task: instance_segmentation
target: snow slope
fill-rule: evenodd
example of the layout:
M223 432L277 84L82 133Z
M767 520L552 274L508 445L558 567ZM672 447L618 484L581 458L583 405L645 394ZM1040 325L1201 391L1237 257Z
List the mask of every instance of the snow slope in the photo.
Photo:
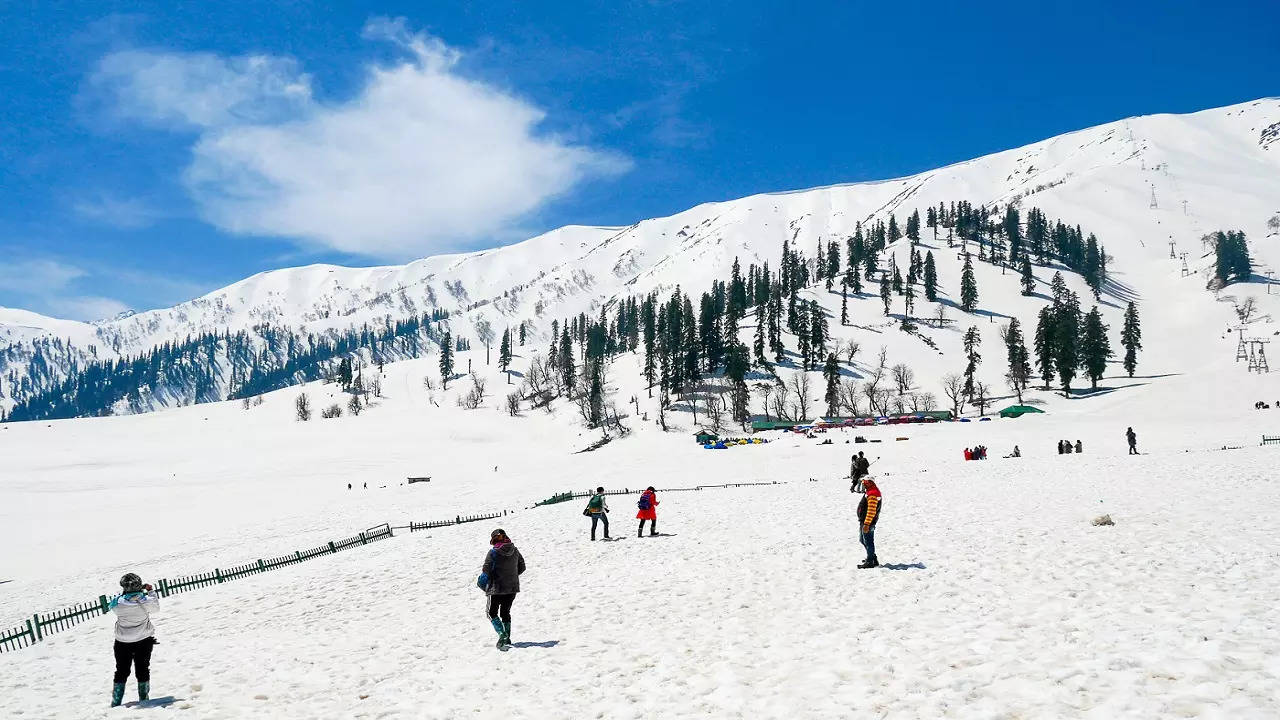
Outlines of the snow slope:
M858 430L879 443L847 444L855 432L828 432L835 444L775 433L770 444L713 452L635 419L633 435L589 454L569 455L585 443L561 412L507 419L492 406L466 412L417 383L429 363L414 361L387 366L388 398L358 417L297 423L287 418L294 390L271 393L259 408L220 403L129 417L12 424L0 431L10 473L0 480L0 541L8 548L0 574L5 619L105 592L126 568L152 578L288 552L380 522L433 519L461 512L513 509L504 520L410 535L165 601L153 671L153 691L200 718L459 717L833 717L1270 718L1279 713L1280 632L1272 606L1280 591L1280 494L1271 476L1279 448L1256 446L1257 434L1280 425L1280 414L1211 405L1197 425L1166 416L1164 396L1152 392L1109 406L1065 403L1064 411L1019 419ZM0 713L8 717L141 717L143 711L107 711L110 622L97 618L17 653L0 655ZM611 488L774 480L783 485L659 495L660 538L634 538L632 498L612 497L615 543L589 543L579 502L525 509L555 491L602 484ZM513 536L530 564L513 611L515 650L497 653L474 582L489 529L499 524ZM876 537L884 569L859 572L853 497L840 479L855 448L867 450L887 500ZM1085 455L1058 456L1052 444L1060 437L1083 440ZM991 448L991 461L963 463L960 448L981 443ZM1136 425L1144 456L1125 455L1124 425ZM432 474L430 484L399 485L404 474ZM1093 528L1091 518L1106 512L1116 526ZM1016 442L1024 458L1001 459Z
M1276 299L1259 282L1231 286L1219 306L1204 288L1212 262L1199 238L1222 228L1247 232L1259 274L1280 268L1280 234L1267 223L1280 212L1280 99L1267 99L1190 114L1142 116L1107 124L905 178L760 195L698 206L670 217L646 220L625 228L565 227L515 245L480 252L434 257L395 267L351 268L318 265L263 273L181 305L94 324L94 341L104 354L131 354L199 332L250 329L262 323L287 326L300 333L341 329L438 309L456 313L451 325L455 335L473 336L480 323L501 329L528 320L541 338L554 320L597 309L622 296L682 288L695 295L726 276L733 261L776 265L785 239L812 258L819 240L840 240L852 234L856 222L867 223L962 199L980 205L1019 203L1097 234L1114 261L1108 266L1119 281L1107 299L1114 306L1135 298L1146 309L1150 339L1216 336L1233 318L1230 301L1258 295L1263 316L1277 317ZM980 277L983 310L1032 320L1039 304L1020 300L1014 276L996 280ZM959 258L937 252L944 290L958 292ZM879 299L868 296L855 302L855 314L875 318ZM22 353L1 370L23 376ZM1187 253L1190 276L1182 276L1182 260L1170 258L1170 241L1176 254ZM1045 284L1056 268L1037 268L1038 281ZM1188 373L1201 367L1198 358L1174 369ZM957 344L944 341L940 350L951 355ZM916 314L928 316L930 304L921 302ZM1104 305L1114 328L1117 314ZM78 332L72 344L88 341Z

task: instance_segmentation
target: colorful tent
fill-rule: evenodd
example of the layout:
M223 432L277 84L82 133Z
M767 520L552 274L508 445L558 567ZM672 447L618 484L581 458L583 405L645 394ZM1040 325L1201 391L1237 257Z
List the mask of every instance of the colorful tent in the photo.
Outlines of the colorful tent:
M1033 413L1043 413L1044 411L1036 407L1024 405L1013 405L1004 409L999 412L1000 417L1005 418L1017 418L1024 414Z

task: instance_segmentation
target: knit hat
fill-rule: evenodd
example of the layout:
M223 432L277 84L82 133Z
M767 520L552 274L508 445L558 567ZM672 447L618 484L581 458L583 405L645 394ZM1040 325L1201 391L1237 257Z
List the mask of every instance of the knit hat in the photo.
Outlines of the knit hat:
M139 575L132 573L127 573L120 578L120 584L123 592L128 593L142 592L143 588L143 582Z

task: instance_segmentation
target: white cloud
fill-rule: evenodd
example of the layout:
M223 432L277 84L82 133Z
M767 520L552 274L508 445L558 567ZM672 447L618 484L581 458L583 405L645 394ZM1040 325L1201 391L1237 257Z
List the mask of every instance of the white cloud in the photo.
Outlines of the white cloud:
M122 229L138 229L148 227L166 216L164 212L140 199L125 197L115 197L102 194L93 197L76 200L71 207L77 214L91 221Z
M536 210L587 180L617 174L629 168L629 160L617 154L578 145L540 131L546 113L521 98L457 72L460 53L435 38L410 32L402 20L374 19L364 29L365 38L395 43L410 59L391 65L369 67L362 86L350 99L325 103L313 97L310 81L290 59L261 56L242 58L133 51L106 56L94 76L95 86L110 93L122 116L200 129L183 179L203 218L222 229L236 233L286 237L305 244L372 256L395 258L449 250L461 244L507 236Z
M17 299L23 308L56 317L87 321L112 317L131 308L126 304L114 299L92 295L78 294L74 288L77 281L90 276L89 272L79 267L48 258L30 258L0 263L0 291Z

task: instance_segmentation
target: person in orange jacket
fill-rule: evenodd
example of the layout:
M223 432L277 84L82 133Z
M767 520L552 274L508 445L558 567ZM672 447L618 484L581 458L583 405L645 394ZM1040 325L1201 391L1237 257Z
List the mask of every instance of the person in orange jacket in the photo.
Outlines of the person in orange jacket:
M638 512L636 517L640 520L637 535L639 537L643 535L643 529L646 520L650 521L650 536L656 536L656 506L658 503L655 490L653 486L649 486L641 496L638 502Z
M879 518L882 505L882 495L877 485L870 477L866 477L852 487L851 491L865 494L859 504L857 512L860 523L860 542L865 547L867 554L867 559L857 567L861 569L874 568L879 566L874 543L874 532L876 523Z

